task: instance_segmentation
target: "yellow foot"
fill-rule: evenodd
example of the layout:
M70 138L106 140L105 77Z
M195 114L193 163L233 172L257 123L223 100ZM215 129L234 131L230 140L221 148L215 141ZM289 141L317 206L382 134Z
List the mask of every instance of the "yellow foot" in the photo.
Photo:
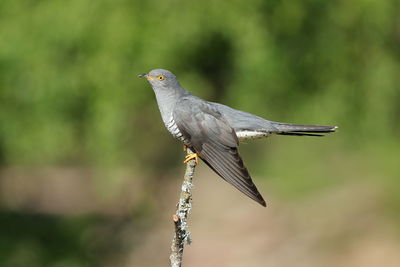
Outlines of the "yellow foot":
M197 165L198 163L198 154L196 153L191 153L193 154L189 154L184 158L186 159L182 162L185 163L185 164L189 162L190 160L195 159Z

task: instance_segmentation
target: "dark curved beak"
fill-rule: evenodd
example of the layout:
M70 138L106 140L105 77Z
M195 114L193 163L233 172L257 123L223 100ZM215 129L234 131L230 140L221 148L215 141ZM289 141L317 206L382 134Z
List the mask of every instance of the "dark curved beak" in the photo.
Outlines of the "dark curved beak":
M139 74L138 77L141 78L145 77L149 74L143 73L145 74Z

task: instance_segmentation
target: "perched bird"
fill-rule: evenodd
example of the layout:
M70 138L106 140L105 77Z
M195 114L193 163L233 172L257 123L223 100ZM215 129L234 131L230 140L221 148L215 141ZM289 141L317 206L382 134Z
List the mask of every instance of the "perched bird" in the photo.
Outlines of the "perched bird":
M250 198L264 206L266 203L253 182L249 173L243 163L238 151L239 140L262 138L272 134L304 136L321 136L326 133L334 132L337 126L301 125L270 121L249 113L231 108L221 104L206 101L191 94L182 87L174 74L167 70L161 69L155 69L146 74L142 74L138 77L145 77L151 85L154 91L163 122L170 133L181 141L195 153L186 157L185 163L193 158L197 161L199 157L220 176Z

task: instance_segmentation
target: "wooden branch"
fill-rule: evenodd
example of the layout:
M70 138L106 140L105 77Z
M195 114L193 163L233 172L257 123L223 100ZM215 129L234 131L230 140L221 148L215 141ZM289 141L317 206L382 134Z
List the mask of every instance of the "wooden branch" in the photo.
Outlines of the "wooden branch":
M185 242L189 245L191 242L190 233L188 229L187 218L192 206L191 202L192 198L191 190L193 186L192 182L196 165L197 165L196 159L191 159L187 164L183 182L182 184L179 202L178 201L177 207L176 214L172 216L173 221L175 226L175 233L172 242L171 248L170 261L171 267L180 267L182 264L184 246ZM187 155L191 154L194 152L189 148L187 148Z

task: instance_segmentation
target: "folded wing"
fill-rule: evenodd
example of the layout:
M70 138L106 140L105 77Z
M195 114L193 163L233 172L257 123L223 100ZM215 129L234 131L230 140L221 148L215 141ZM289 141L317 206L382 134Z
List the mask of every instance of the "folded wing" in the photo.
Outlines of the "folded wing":
M216 173L243 193L265 207L266 203L253 182L238 152L238 148L239 142L234 130L217 110L207 103L192 97L183 97L176 105L173 114L173 118L182 134L190 141L190 144L204 162L213 169Z

